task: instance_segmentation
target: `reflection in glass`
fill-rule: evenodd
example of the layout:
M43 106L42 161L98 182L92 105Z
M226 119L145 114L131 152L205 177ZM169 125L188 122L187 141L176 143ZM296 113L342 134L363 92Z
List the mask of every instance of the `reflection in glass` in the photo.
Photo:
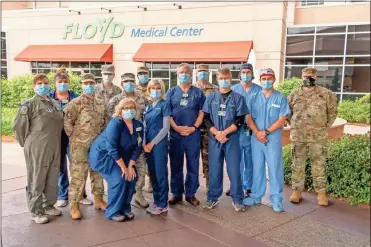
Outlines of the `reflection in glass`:
M323 66L315 66L317 69L317 78L316 83L320 86L324 87L332 91L333 92L340 92L341 90L342 70L342 66L331 67Z
M202 62L196 62L196 67L197 69L197 65L200 64L207 64L209 65L209 69L219 69L220 67L220 63L216 63Z
M351 64L349 65L356 64L370 64L370 56L366 56L368 57L347 57L345 63L346 64Z
M63 64L66 68L67 70L69 67L69 62L52 62L52 63L51 67L54 68L60 68Z
M346 35L348 36L347 44L346 55L369 55L370 53L370 33L366 34L350 34Z
M221 67L224 68L229 68L231 70L240 70L241 66L241 63L223 63L222 61Z
M169 69L169 63L152 63L152 69Z
M106 63L95 62L91 62L91 66L90 64L91 68L95 68L100 69L102 68L100 67Z
M365 24L367 25L349 25L348 28L348 33L351 32L370 32L370 27L371 25L369 24Z
M315 55L344 55L344 53L345 35L318 35L320 36L316 36L316 48Z
M51 69L40 69L39 68L38 73L42 73L47 74L51 72Z
M89 68L89 63L87 62L71 62L71 68Z
M152 77L155 78L163 78L168 79L169 77L169 70L152 70Z
M93 70L92 68L91 73L96 77L101 77L102 76L101 71L102 70L98 69Z
M315 57L315 65L339 65L343 64L343 57Z
M31 72L33 74L37 74L37 69L32 69Z
M312 65L312 59L313 61L312 57L294 57L296 58L290 57L286 57L286 65Z
M315 32L320 33L345 33L346 29L346 27L344 26L317 26L317 31Z
M343 102L345 100L349 100L354 101L364 96L364 94L343 94L343 99L342 97Z
M1 78L3 78L7 79L8 77L7 73L7 69L5 68L1 68Z
M286 54L288 56L296 56L313 55L314 40L314 36L310 36L293 36L287 37L287 41Z
M369 67L365 66L366 67L354 66L346 66L345 69L344 73L344 77L343 92L358 92L356 93L366 92L364 93L370 92L370 71Z
M240 81L239 80L239 75L238 77L239 71L231 71L232 75L232 79Z
M315 27L297 27L293 28L288 28L287 33L288 35L293 34L313 34L315 30Z
M162 79L163 83L164 82L165 87L165 91L166 93L169 88L169 80L167 79Z
M38 68L50 68L51 66L50 62L38 62L37 65L38 63Z
M180 62L171 62L170 65L170 69L177 69L177 67L182 63ZM190 64L193 68L193 64L194 63Z
M304 66L294 67L286 66L285 69L285 78L289 78L296 77L301 78L302 70L308 66Z

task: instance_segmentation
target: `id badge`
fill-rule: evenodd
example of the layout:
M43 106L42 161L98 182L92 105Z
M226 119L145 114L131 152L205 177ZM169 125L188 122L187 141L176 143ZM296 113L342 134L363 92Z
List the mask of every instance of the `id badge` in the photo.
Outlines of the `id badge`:
M250 136L250 129L246 130L245 131L246 136Z
M181 99L180 104L180 105L185 106L189 105L188 104L188 100L184 99Z
M220 107L221 109L225 109L226 107L226 105L225 104L221 104Z
M138 146L140 144L142 140L139 134L137 138Z
M218 116L220 116L224 117L226 115L225 112L226 111L218 111Z
M186 98L188 97L188 94L183 94L183 97Z

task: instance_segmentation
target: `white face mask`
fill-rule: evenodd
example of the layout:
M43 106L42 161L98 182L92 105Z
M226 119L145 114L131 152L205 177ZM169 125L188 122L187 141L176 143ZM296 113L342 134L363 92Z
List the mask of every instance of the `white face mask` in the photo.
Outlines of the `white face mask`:
M112 83L114 76L113 74L102 74L102 79L103 83Z

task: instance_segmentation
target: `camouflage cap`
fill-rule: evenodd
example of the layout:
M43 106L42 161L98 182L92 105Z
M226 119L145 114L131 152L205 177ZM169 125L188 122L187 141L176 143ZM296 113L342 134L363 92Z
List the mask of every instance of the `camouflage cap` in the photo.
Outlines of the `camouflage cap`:
M101 67L101 71L103 75L103 73L108 74L114 74L115 69L114 65L110 64L111 65L102 65Z
M134 81L135 83L135 75L132 73L123 73L125 74L121 75L121 82L130 81Z
M137 73L144 73L142 72L146 73L149 73L149 69L145 66L139 66L137 69Z
M268 68L264 69L261 69L260 72L260 78L263 76L271 76L275 77L275 74L273 70L274 69Z
M91 81L95 83L95 76L93 74L89 73L85 73L81 74L81 81L82 83L85 82Z
M302 71L302 73L310 74L316 76L317 72L317 69L316 68L306 67L308 68L304 68Z
M209 65L205 64L199 64L196 66L197 72L201 71L205 71L208 72L209 70Z

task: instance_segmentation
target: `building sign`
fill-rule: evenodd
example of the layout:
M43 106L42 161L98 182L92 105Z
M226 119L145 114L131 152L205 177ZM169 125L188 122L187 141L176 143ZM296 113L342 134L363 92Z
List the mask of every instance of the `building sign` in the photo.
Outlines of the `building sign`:
M202 32L205 29L201 28L191 28L193 27L188 28L168 27L166 27L162 29L158 29L156 28L152 27L148 29L134 28L132 28L131 33L131 37L161 37L170 36L174 37L185 36L201 36Z
M72 39L80 39L82 38L86 39L90 39L94 37L99 33L99 40L102 44L107 34L109 38L116 38L121 37L124 32L125 27L122 23L118 22L113 22L113 17L110 17L106 19L99 19L96 21L87 23L81 26L77 23L69 23L64 25L63 39L67 39L68 34L72 34Z

